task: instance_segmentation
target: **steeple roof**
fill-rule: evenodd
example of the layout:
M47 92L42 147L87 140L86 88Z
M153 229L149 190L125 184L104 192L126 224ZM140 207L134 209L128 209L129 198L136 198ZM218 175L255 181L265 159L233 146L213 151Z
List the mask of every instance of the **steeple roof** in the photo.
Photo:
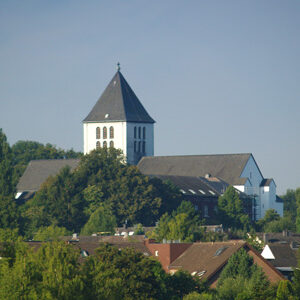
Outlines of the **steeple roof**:
M144 123L156 123L150 116L145 109L127 82L121 73L118 67L118 70L87 117L82 122L103 122L122 121Z

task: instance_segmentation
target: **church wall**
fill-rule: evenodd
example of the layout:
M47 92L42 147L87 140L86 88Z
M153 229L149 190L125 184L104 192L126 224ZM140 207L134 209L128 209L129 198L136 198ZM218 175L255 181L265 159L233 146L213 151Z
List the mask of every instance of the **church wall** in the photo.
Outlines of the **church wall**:
M103 122L101 123L83 123L84 131L84 154L86 154L95 149L96 149L96 142L99 141L102 148L103 146L103 142L106 141L108 148L112 140L114 144L114 148L121 149L126 157L127 151L126 142L127 138L126 127L126 122ZM110 134L109 129L112 125L114 129L114 138L110 138ZM103 140L103 127L107 127L107 138ZM96 129L98 126L100 129L100 139L96 139Z
M149 123L138 123L128 122L127 125L127 159L128 163L133 164L137 164L140 159L144 156L153 156L154 154L154 128L153 124ZM140 141L140 147L141 149L142 147L142 143L145 142L145 152L141 151L142 149L138 152L139 143ZM144 140L143 136L143 128L145 128L145 131L146 135ZM139 136L139 128L141 128L141 135L139 139ZM134 134L134 129L136 126L136 137ZM134 145L136 141L136 150L135 152Z

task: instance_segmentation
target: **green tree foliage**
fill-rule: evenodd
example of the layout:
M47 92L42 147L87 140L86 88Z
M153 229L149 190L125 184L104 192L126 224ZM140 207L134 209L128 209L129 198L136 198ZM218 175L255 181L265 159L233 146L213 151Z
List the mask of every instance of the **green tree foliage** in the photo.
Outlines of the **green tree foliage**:
M287 280L284 280L279 283L276 296L276 300L291 300L295 299L293 295L293 288L291 282Z
M173 297L177 299L181 299L186 295L190 294L192 292L199 294L199 293L207 291L208 288L205 282L201 282L198 278L191 276L188 272L180 270L175 273L176 274L170 275L169 275L167 280L168 284L167 284L169 289L168 294L173 295Z
M87 260L84 269L86 276L85 284L86 290L90 299L166 299L167 288L166 283L167 275L163 270L158 262L152 259L146 257L140 253L136 253L133 249L125 248L121 250L107 245L102 245L97 251L95 255Z
M213 294L206 293L202 293L200 294L196 292L191 292L193 293L190 293L183 297L183 300L214 300L215 298Z
M160 242L164 239L171 240L180 240L186 242L192 242L198 240L202 237L204 230L200 225L202 224L199 216L195 210L193 204L187 201L183 201L179 207L170 216L167 212L161 217L155 229L151 234L150 237Z
M248 215L244 213L243 203L238 194L236 190L231 186L229 186L223 195L219 197L218 202L218 212L221 223L223 224L225 228L242 229L249 232L251 226L250 221Z
M272 287L260 267L253 263L253 259L249 256L246 251L242 248L237 252L230 257L227 264L224 268L220 276L217 284L217 288L218 294L220 299L226 300L237 299L260 299L262 300L270 298L270 299L274 299L276 291Z
M286 194L280 197L283 199L284 207L284 217L287 217L291 219L294 223L296 222L297 210L297 209L296 190L290 189L289 188L286 192Z
M18 215L14 199L13 169L13 158L11 148L7 142L7 138L0 127L0 228L13 228L17 227Z
M13 263L9 264L9 256L0 262L0 299L78 299L85 299L83 293L83 284L82 277L78 262L79 252L72 246L61 243L49 243L45 244L35 253L22 242L16 242L14 248L13 259Z
M9 196L13 194L14 190L12 182L13 169L12 167L13 165L12 160L13 158L11 149L7 141L6 135L3 132L1 128L0 129L0 196Z
M261 219L256 222L256 227L258 231L265 232L281 232L284 230L290 230L294 231L295 229L295 225L292 221L292 219L286 216L282 218L274 209L270 209L266 211L264 218Z
M37 232L34 236L34 240L39 241L55 241L59 240L59 237L64 236L71 234L66 228L52 225L51 226L45 227L40 227Z
M87 219L84 213L84 207L85 203L80 194L80 187L75 185L73 178L74 174L71 172L69 167L64 167L57 176L48 178L34 198L24 205L26 209L23 214L25 225L29 227L25 230L32 233L42 226L49 226L54 224L60 227L64 227L68 230L78 232Z
M85 225L84 226L81 232L82 235L90 235L94 233L103 232L112 234L115 232L116 224L116 219L114 215L112 214L110 210L102 206L100 206L91 214L89 219Z
M82 157L79 165L75 171L71 172L69 168L64 168L57 176L48 178L34 198L26 203L22 211L23 221L23 227L28 237L32 235L41 226L49 226L53 224L78 233L91 217L87 226L95 225L96 218L99 226L101 209L96 212L99 207L105 207L108 216L115 216L117 225L121 225L127 220L128 224L144 223L143 225L153 225L159 218L162 211L161 207L173 207L180 199L180 193L159 180L152 180L141 174L135 166L126 165L120 150L103 148ZM112 226L112 219L108 222L108 217L99 228L106 229L109 223L109 232ZM161 190L165 191L160 196ZM173 205L167 205L170 201Z

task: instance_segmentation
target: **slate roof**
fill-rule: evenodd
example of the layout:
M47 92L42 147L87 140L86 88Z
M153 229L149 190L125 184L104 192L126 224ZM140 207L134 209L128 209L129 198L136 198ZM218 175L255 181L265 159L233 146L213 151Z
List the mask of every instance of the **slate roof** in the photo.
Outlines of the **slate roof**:
M206 242L194 243L181 255L174 261L169 265L169 270L176 269L182 269L187 271L192 274L194 272L205 272L201 277L201 279L204 278L208 279L212 276L225 265L230 257L242 247L246 245L246 242L236 240L238 241L219 242L211 243ZM220 254L216 255L219 249Z
M184 191L183 195L195 195L203 197L218 197L223 194L228 186L229 185L225 182L216 178L212 181L207 180L207 179L202 177L188 176L162 175L148 175L151 177L156 177L164 181L170 181L181 190Z
M261 183L260 184L261 188L263 186L270 186L271 182L274 181L273 178L269 178L267 179L263 179Z
M113 246L118 247L118 249L127 248L131 248L138 252L140 252L147 256L151 256L152 255L148 248L144 245L144 235L136 235L134 236L125 237L121 236L78 236L78 240L72 240L72 236L66 236L61 238L62 240L67 241L75 245L81 249L87 251L89 255L94 255L96 249L100 247L100 244L107 243Z
M145 109L127 82L119 70L117 72L112 79L95 105L83 122L103 122L122 121L144 123L156 123L150 116Z
M271 264L277 268L284 267L297 267L298 263L297 262L297 256L298 248L292 248L291 244L287 243L269 243L268 245L273 254L275 258L276 259L272 259L268 260Z
M137 165L141 172L146 175L167 175L190 176L198 176L205 177L206 174L210 174L211 176L219 178L232 185L239 184L241 180L240 176L252 154L248 153L244 154L230 154L208 155L171 156L163 156L143 157Z
M17 192L34 192L38 191L43 182L50 176L53 176L59 173L59 172L63 167L68 166L73 170L78 166L80 159L52 159L50 160L34 160L30 161L24 173L20 179L17 188Z

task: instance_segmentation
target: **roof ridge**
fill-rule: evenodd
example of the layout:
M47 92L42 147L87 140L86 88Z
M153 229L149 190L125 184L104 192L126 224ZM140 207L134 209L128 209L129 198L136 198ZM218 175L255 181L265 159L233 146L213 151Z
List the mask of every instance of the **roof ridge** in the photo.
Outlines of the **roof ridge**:
M208 156L224 156L241 155L252 155L252 153L248 152L250 153L235 153L217 154L199 154L177 155L171 155L153 156L145 156L142 158L152 159L150 158L155 158L172 157L191 157Z

